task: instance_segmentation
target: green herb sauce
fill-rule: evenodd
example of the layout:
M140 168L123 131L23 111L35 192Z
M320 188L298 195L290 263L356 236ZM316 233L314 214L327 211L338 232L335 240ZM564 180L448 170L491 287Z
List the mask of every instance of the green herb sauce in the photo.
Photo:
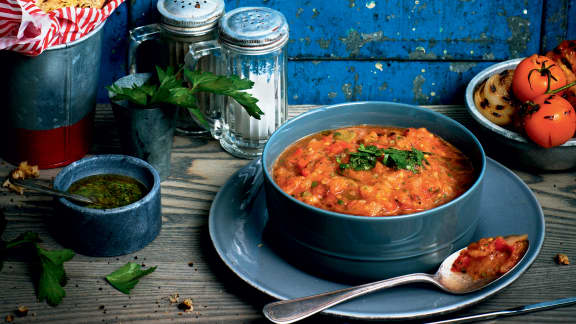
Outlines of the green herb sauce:
M69 187L68 192L74 194L80 195L97 200L99 204L87 204L85 207L100 209L106 209L115 208L127 205L137 201L142 198L147 194L148 190L145 185L135 179L127 176L111 174L101 174L83 178L75 182Z

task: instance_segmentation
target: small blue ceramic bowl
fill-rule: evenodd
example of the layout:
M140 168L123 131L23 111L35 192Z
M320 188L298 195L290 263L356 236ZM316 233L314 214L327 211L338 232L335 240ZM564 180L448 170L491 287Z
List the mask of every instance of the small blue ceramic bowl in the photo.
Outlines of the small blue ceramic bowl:
M56 212L51 222L51 228L55 233L55 237L64 245L83 255L94 256L117 256L131 253L143 248L153 241L160 232L161 224L160 178L157 171L148 163L138 158L122 155L99 155L82 159L71 164L61 170L54 180L54 188L63 191L67 191L71 184L78 180L89 176L101 174L115 174L129 176L139 181L150 190L143 198L129 205L111 209L94 209L81 206L64 198L57 198Z
M402 104L383 102L355 102L316 109L296 117L280 127L270 138L263 151L263 160L266 198L269 217L265 233L267 241L292 263L321 276L345 282L375 280L411 273L433 271L452 252L467 245L472 237L480 217L479 210L480 198L486 165L486 159L482 146L472 133L459 123L441 114L423 108ZM279 155L291 144L308 135L322 131L356 125L371 125L401 127L424 127L452 144L471 159L478 177L471 187L459 197L448 203L430 210L406 215L382 217L370 217L342 214L321 209L305 204L282 191L272 178L272 168Z

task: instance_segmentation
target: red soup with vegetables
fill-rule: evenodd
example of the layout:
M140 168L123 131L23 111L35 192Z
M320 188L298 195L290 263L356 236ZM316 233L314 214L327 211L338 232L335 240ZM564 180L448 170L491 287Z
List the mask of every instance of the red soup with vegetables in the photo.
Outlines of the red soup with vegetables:
M327 210L348 214L368 216L389 216L407 214L427 210L451 201L466 191L474 181L476 177L472 164L466 156L453 146L424 128L403 128L360 126L324 131L306 137L292 145L283 152L274 165L273 176L276 183L289 195L310 205Z
M451 270L455 272L465 273L474 279L491 279L496 278L504 274L510 270L522 259L528 248L527 234L524 235L505 237L500 236L496 237L484 238L472 243L464 250L460 254L453 264Z

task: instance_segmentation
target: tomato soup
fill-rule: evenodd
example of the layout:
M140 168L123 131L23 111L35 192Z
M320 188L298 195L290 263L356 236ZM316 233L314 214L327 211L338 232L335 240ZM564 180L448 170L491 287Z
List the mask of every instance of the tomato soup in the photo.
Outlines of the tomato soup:
M496 278L504 274L514 267L524 255L528 247L527 235L505 238L500 236L488 238L483 238L476 242L471 243L465 250L463 250L453 264L451 271L465 273L474 279L489 279Z
M477 178L471 162L466 156L452 145L423 128L403 128L358 126L325 131L305 137L289 147L280 156L273 167L273 178L283 191L299 200L316 207L340 213L367 216L390 216L413 213L433 208L451 201L466 191Z

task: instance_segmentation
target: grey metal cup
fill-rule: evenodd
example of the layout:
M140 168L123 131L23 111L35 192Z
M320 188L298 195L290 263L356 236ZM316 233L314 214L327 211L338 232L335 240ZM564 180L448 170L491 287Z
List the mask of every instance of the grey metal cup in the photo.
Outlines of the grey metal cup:
M93 256L114 256L128 254L142 249L155 239L160 231L162 222L161 215L161 204L160 179L156 170L143 160L123 155L101 155L85 158L75 162L62 169L54 180L54 188L65 191L76 181L92 175L103 174L117 174L131 177L139 181L150 190L143 198L131 204L117 208L109 209L96 209L84 207L63 198L57 198L55 212L50 221L50 226L56 239L64 245L84 255Z
M158 172L162 181L166 179L170 174L171 166L171 155L174 132L174 123L176 108L171 106L159 106L150 108L140 106L124 101L115 101L111 100L113 110L118 128L121 145L123 153L143 159L152 165ZM142 74L132 74L124 77L115 82L116 85L123 87L128 87L134 84L140 85L150 78L150 74L144 73Z
M38 131L51 130L73 125L86 118L91 118L96 102L100 70L103 22L91 32L76 41L48 48L42 54L33 57L6 50L0 51L0 70L2 74L0 81L0 94L2 101L0 112L0 130L7 136L13 135L15 130ZM26 143L24 139L11 137L11 141L15 144L3 146L3 157L15 162L25 160L40 164L41 168L62 166L82 157L70 153L69 145L74 145L71 138L57 143L49 143L59 151L66 152L62 155L56 154L48 156L39 152L19 150L20 145L34 146L34 143ZM89 134L85 134L87 138L79 140L90 141ZM45 143L35 143L46 147Z

